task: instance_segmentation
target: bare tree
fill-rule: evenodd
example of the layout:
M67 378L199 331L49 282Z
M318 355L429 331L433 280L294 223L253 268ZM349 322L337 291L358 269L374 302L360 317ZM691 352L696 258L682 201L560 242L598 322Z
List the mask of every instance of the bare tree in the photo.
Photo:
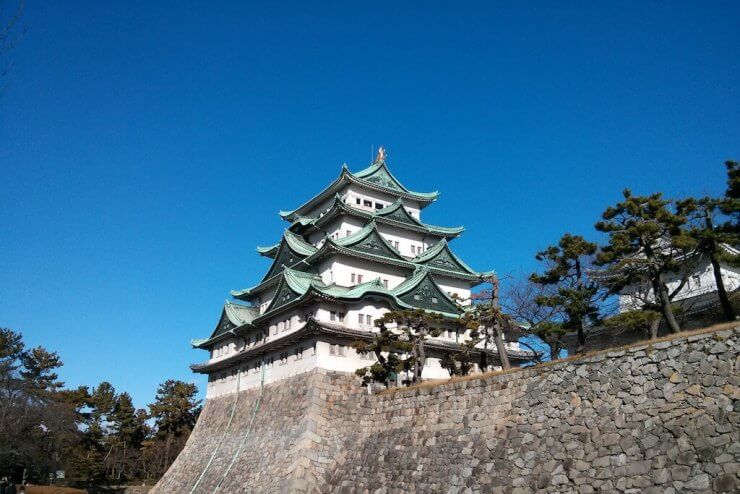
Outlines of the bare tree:
M551 296L556 289L551 285L540 285L527 279L510 282L505 288L501 303L502 307L516 322L522 329L523 333L539 339L547 348L549 360L557 359L566 345L562 338L568 332L562 323L564 316L562 306L549 306L538 303L541 298ZM540 349L531 348L536 351Z

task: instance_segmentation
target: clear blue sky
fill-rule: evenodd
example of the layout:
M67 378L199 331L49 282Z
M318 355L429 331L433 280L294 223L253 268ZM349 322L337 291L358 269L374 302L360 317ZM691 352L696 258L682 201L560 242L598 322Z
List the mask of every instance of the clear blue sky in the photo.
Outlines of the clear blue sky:
M206 353L189 349L189 339L209 335L229 290L251 286L269 266L253 247L276 242L284 226L275 212L294 208L335 178L343 161L356 170L369 164L372 145L385 144L393 171L407 186L421 191L441 189L441 199L425 211L426 221L450 226L464 224L468 231L452 245L474 268L511 272L533 269L533 253L568 231L595 237L592 226L606 206L615 202L626 185L641 193L661 190L671 195L718 193L724 188L723 160L740 156L740 47L738 2L638 2L507 5L423 2L235 3L227 5L182 2L176 10L163 2L29 2L24 19L28 32L12 54L14 64L0 102L0 324L23 332L28 342L58 351L66 363L61 375L70 386L108 381L132 393L138 407L151 401L158 383L169 377L206 382L190 373L188 363L205 359Z

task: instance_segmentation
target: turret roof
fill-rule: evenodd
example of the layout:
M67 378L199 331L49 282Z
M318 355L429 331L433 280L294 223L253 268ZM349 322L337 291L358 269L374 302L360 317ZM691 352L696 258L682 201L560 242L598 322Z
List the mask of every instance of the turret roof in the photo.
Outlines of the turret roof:
M406 309L421 308L439 313L449 317L456 317L463 311L436 283L432 275L424 268L418 268L414 275L394 289L388 289L377 279L350 287L324 283L319 276L285 268L281 275L280 282L270 305L265 312L253 321L257 323L269 319L276 311L304 303L310 296L346 302L356 301L368 297L376 297L384 299L398 308Z
M279 246L273 262L267 274L259 284L250 288L232 291L231 295L239 299L248 300L258 294L278 283L278 276L285 267L297 269L312 269L320 259L335 253L400 267L416 271L422 267L437 275L473 281L481 280L491 273L483 272L476 272L451 251L445 238L415 258L406 258L387 242L379 232L375 221L371 221L361 229L349 236L338 239L326 238L320 248L311 247L314 253L305 257L294 252L289 242L284 239ZM305 273L311 276L316 275Z
M203 348L234 334L234 330L239 327L250 324L259 316L259 307L247 306L235 303L226 300L219 320L209 339L193 340L192 345L197 348Z
M369 167L354 174L348 170L347 166L343 164L339 177L318 194L296 209L291 211L281 211L279 216L289 221L294 221L308 212L320 203L338 192L343 186L351 183L399 197L419 202L423 206L433 202L439 195L438 191L424 193L411 191L401 184L390 172L384 160L375 163Z
M448 238L453 238L458 236L464 231L464 227L444 227L426 224L411 215L404 206L403 199L399 197L395 202L379 210L368 211L356 208L344 202L339 194L335 194L335 199L331 207L319 216L311 217L297 216L290 227L290 230L299 231L305 228L314 228L318 229L340 215L345 214L375 221L400 228L421 232Z

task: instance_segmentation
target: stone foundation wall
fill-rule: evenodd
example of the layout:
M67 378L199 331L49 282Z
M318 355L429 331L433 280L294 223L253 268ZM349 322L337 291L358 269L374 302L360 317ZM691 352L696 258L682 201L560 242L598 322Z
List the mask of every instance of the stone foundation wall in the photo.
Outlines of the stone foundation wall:
M740 383L738 347L739 329L690 336L508 373L369 396L352 376L315 371L266 387L253 426L219 492L344 492L348 493L455 492L649 492L731 492L740 486ZM212 493L224 474L248 428L258 391L241 392L230 430L222 441L235 396L209 400L188 445L153 493ZM216 446L218 453L197 488L192 489Z

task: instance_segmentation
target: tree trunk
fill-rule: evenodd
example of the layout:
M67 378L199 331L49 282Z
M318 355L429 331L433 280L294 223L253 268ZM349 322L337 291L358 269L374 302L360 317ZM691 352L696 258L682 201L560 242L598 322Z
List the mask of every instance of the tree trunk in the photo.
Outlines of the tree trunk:
M582 320L576 322L577 332L577 345L575 351L576 354L582 354L585 350L585 345L586 341L585 328L584 329L585 322Z
M501 362L502 369L506 370L511 368L511 365L509 361L505 346L503 335L500 326L500 325L497 321L494 325L494 336L500 362Z
M657 317L651 324L649 329L650 333L650 339L653 340L657 339L658 335L658 330L660 325L661 319L660 317Z
M412 354L414 362L414 366L412 382L414 383L418 382L419 377L420 373L419 366L419 359L417 346L415 343L412 347Z
M425 344L424 340L426 335L422 335L418 343L418 364L419 362L418 369L418 382L421 382L422 378L423 369L426 363Z
M670 333L679 333L681 330L673 312L669 295L662 274L658 274L653 280L653 288L656 298L660 305L662 313L666 320Z
M550 360L557 360L559 357L561 351L561 347L559 343L560 342L553 341L555 342L551 342L544 340L547 345L548 345L549 349L550 356Z
M506 350L501 325L500 316L493 323L494 336L499 358L503 370L511 368L511 367ZM492 284L492 291L491 306L494 312L499 310L499 280L495 275L491 282Z
M719 298L726 321L733 321L736 319L736 315L731 303L724 284L721 273L721 267L715 250L713 249L709 254L709 258L712 265L714 277L717 288Z

